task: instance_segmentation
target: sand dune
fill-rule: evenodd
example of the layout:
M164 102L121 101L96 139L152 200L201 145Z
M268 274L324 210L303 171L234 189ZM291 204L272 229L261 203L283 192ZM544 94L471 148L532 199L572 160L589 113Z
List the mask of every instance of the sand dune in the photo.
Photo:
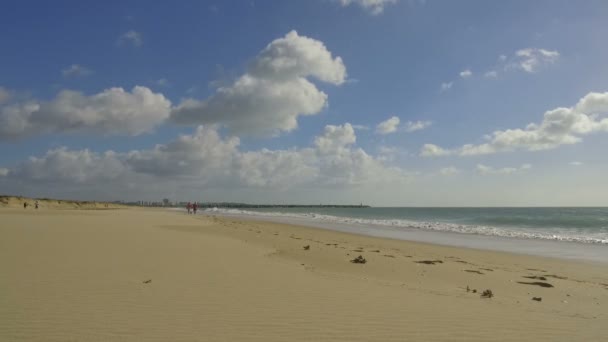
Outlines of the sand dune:
M33 209L35 201L38 201L40 210L43 208L48 209L108 209L125 208L125 206L118 204L105 202L89 201L63 200L43 198L38 199L19 196L0 196L0 208L23 208L23 203L28 203L28 209Z
M608 277L607 266L380 239L308 228L214 217L193 216L160 210L135 209L111 211L0 209L0 340L5 341L446 341L602 341L607 334ZM480 292L490 288L495 296L489 299L480 297ZM359 254L367 260L365 264L350 263ZM550 283L553 288L521 283Z

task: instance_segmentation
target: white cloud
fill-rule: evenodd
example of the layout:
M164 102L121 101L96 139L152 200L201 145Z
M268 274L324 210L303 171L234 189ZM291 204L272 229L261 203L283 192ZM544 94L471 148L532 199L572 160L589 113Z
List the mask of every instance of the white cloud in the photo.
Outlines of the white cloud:
M524 164L519 167L515 167L495 168L481 164L478 164L476 167L477 172L481 175L506 175L518 173L531 168L532 166L529 164Z
M143 43L142 35L138 32L133 30L131 30L122 34L118 39L118 44L121 45L129 44L135 47L140 47Z
M583 165L583 163L579 161L573 161L568 164L574 166L579 166Z
M497 78L498 76L498 75L497 71L491 70L493 71L489 71L485 73L484 72L484 77L487 78Z
M222 124L235 133L243 134L273 136L285 131L291 131L297 128L297 120L299 115L315 115L327 106L327 95L306 78L313 77L321 81L337 85L344 83L346 76L346 69L340 57L333 57L322 42L300 35L295 31L291 31L285 37L274 40L251 63L246 73L227 86L218 88L216 94L203 101L191 99L185 100L171 112L171 117L174 122L184 124Z
M406 124L405 131L408 132L412 132L425 129L426 128L432 125L432 121L417 121L413 122L409 120Z
M444 176L449 176L459 174L461 171L458 169L452 166L448 167L440 169L439 173Z
M453 154L464 156L490 154L518 150L524 150L533 151L551 149L564 145L577 143L582 140L581 136L597 132L608 132L608 119L600 116L608 114L608 92L605 93L590 93L584 96L575 106L568 108L561 107L545 112L541 124L531 123L523 129L518 128L494 132L486 137L489 141L480 145L468 144L464 145L460 148L452 150L447 150L431 144L424 145L421 152L422 156L435 156Z
M471 77L473 73L472 72L470 69L468 69L461 71L459 74L461 78L465 79Z
M130 93L120 88L113 88L107 89L100 93L88 96L76 91L62 90L52 101L44 102L34 100L0 107L0 140L11 140L39 134L72 132L87 133L93 133L105 135L138 135L150 131L165 120L169 115L171 103L162 94L154 93L146 87L135 86Z
M526 72L531 73L538 71L541 67L555 63L559 59L560 55L559 51L554 51L536 48L527 48L516 51L513 59L509 66L509 67L518 68Z
M357 130L368 130L371 128L365 125L352 125L353 128Z
M0 177L4 177L9 175L9 169L5 168L0 168Z
M52 149L41 157L32 157L3 172L10 182L20 185L32 183L42 186L60 186L65 190L93 187L95 191L121 191L128 186L145 189L151 187L168 190L176 187L255 188L277 189L321 187L347 187L380 183L391 184L406 182L411 178L411 174L402 169L386 165L381 158L372 156L355 146L356 138L353 127L347 123L339 126L328 125L322 134L316 137L311 147L276 150L265 149L245 152L239 150L240 140L235 137L222 138L213 127L200 127L191 135L182 135L167 144L160 144L151 149L117 153L111 151L100 153L84 150Z
M445 82L441 84L440 89L442 92L445 91L449 90L453 86L453 82Z
M238 154L237 148L240 143L239 138L233 137L223 140L213 128L199 126L193 135L181 135L175 140L167 144L161 144L150 150L136 151L129 152L124 159L125 163L136 173L148 174L156 176L178 178L183 177L196 179L200 182L205 182L231 169L231 165Z
M355 4L367 11L373 15L378 15L383 13L385 6L395 4L398 0L336 0L344 7L349 6Z
M421 150L420 155L424 157L428 157L443 156L451 154L451 152L433 144L424 144Z
M400 123L400 119L398 117L394 116L378 124L376 128L376 133L384 135L396 132L399 124Z
M6 102L11 99L11 94L8 89L4 88L5 87L0 86L0 105Z
M62 68L62 73L63 77L69 78L70 77L82 77L90 75L94 72L93 71L83 66L77 64L73 64L68 67L63 69Z
M422 130L432 125L432 121L409 121L400 127L400 119L396 115L384 121L379 123L376 128L376 133L384 135L392 133L399 131L404 131L410 133L415 131Z
M348 148L348 146L353 145L356 141L356 136L353 127L348 123L340 126L330 125L326 125L323 136L317 136L314 140L314 144L320 152L324 154L333 153Z
M111 151L101 154L85 150L74 151L63 147L48 151L44 157L39 158L35 157L31 157L26 161L22 163L13 171L9 174L22 179L26 179L32 181L80 184L90 182L102 182L115 179L125 171L125 166L117 157L115 153Z

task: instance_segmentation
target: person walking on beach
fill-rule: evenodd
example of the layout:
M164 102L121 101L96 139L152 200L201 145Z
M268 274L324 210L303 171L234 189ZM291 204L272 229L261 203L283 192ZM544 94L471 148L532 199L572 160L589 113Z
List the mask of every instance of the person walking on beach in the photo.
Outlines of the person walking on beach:
M27 202L24 202L23 205L24 209L27 209L27 204L28 206Z
M196 214L197 212L198 207L197 202L194 202L193 205L193 213Z
M38 209L39 207L39 203L37 199L35 202L35 209Z
M191 212L192 205L191 202L188 202L186 207L187 209L187 213L190 214Z

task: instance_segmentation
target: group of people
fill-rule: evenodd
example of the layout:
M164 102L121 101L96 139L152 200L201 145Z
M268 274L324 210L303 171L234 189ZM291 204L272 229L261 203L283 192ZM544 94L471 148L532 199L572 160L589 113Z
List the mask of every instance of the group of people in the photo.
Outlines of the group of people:
M195 201L194 203L188 202L186 206L188 214L196 214L196 213L198 209L198 205Z
M39 208L39 204L38 200L36 200L34 206L35 204L35 209L38 209ZM26 203L25 201L23 205L25 210L26 208L27 210L28 205L27 201Z

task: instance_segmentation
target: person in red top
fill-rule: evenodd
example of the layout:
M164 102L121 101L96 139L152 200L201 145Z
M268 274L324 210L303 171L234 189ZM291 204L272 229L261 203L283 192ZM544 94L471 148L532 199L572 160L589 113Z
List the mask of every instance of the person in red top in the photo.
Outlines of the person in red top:
M192 213L191 212L192 205L191 202L188 202L186 206L188 214Z

